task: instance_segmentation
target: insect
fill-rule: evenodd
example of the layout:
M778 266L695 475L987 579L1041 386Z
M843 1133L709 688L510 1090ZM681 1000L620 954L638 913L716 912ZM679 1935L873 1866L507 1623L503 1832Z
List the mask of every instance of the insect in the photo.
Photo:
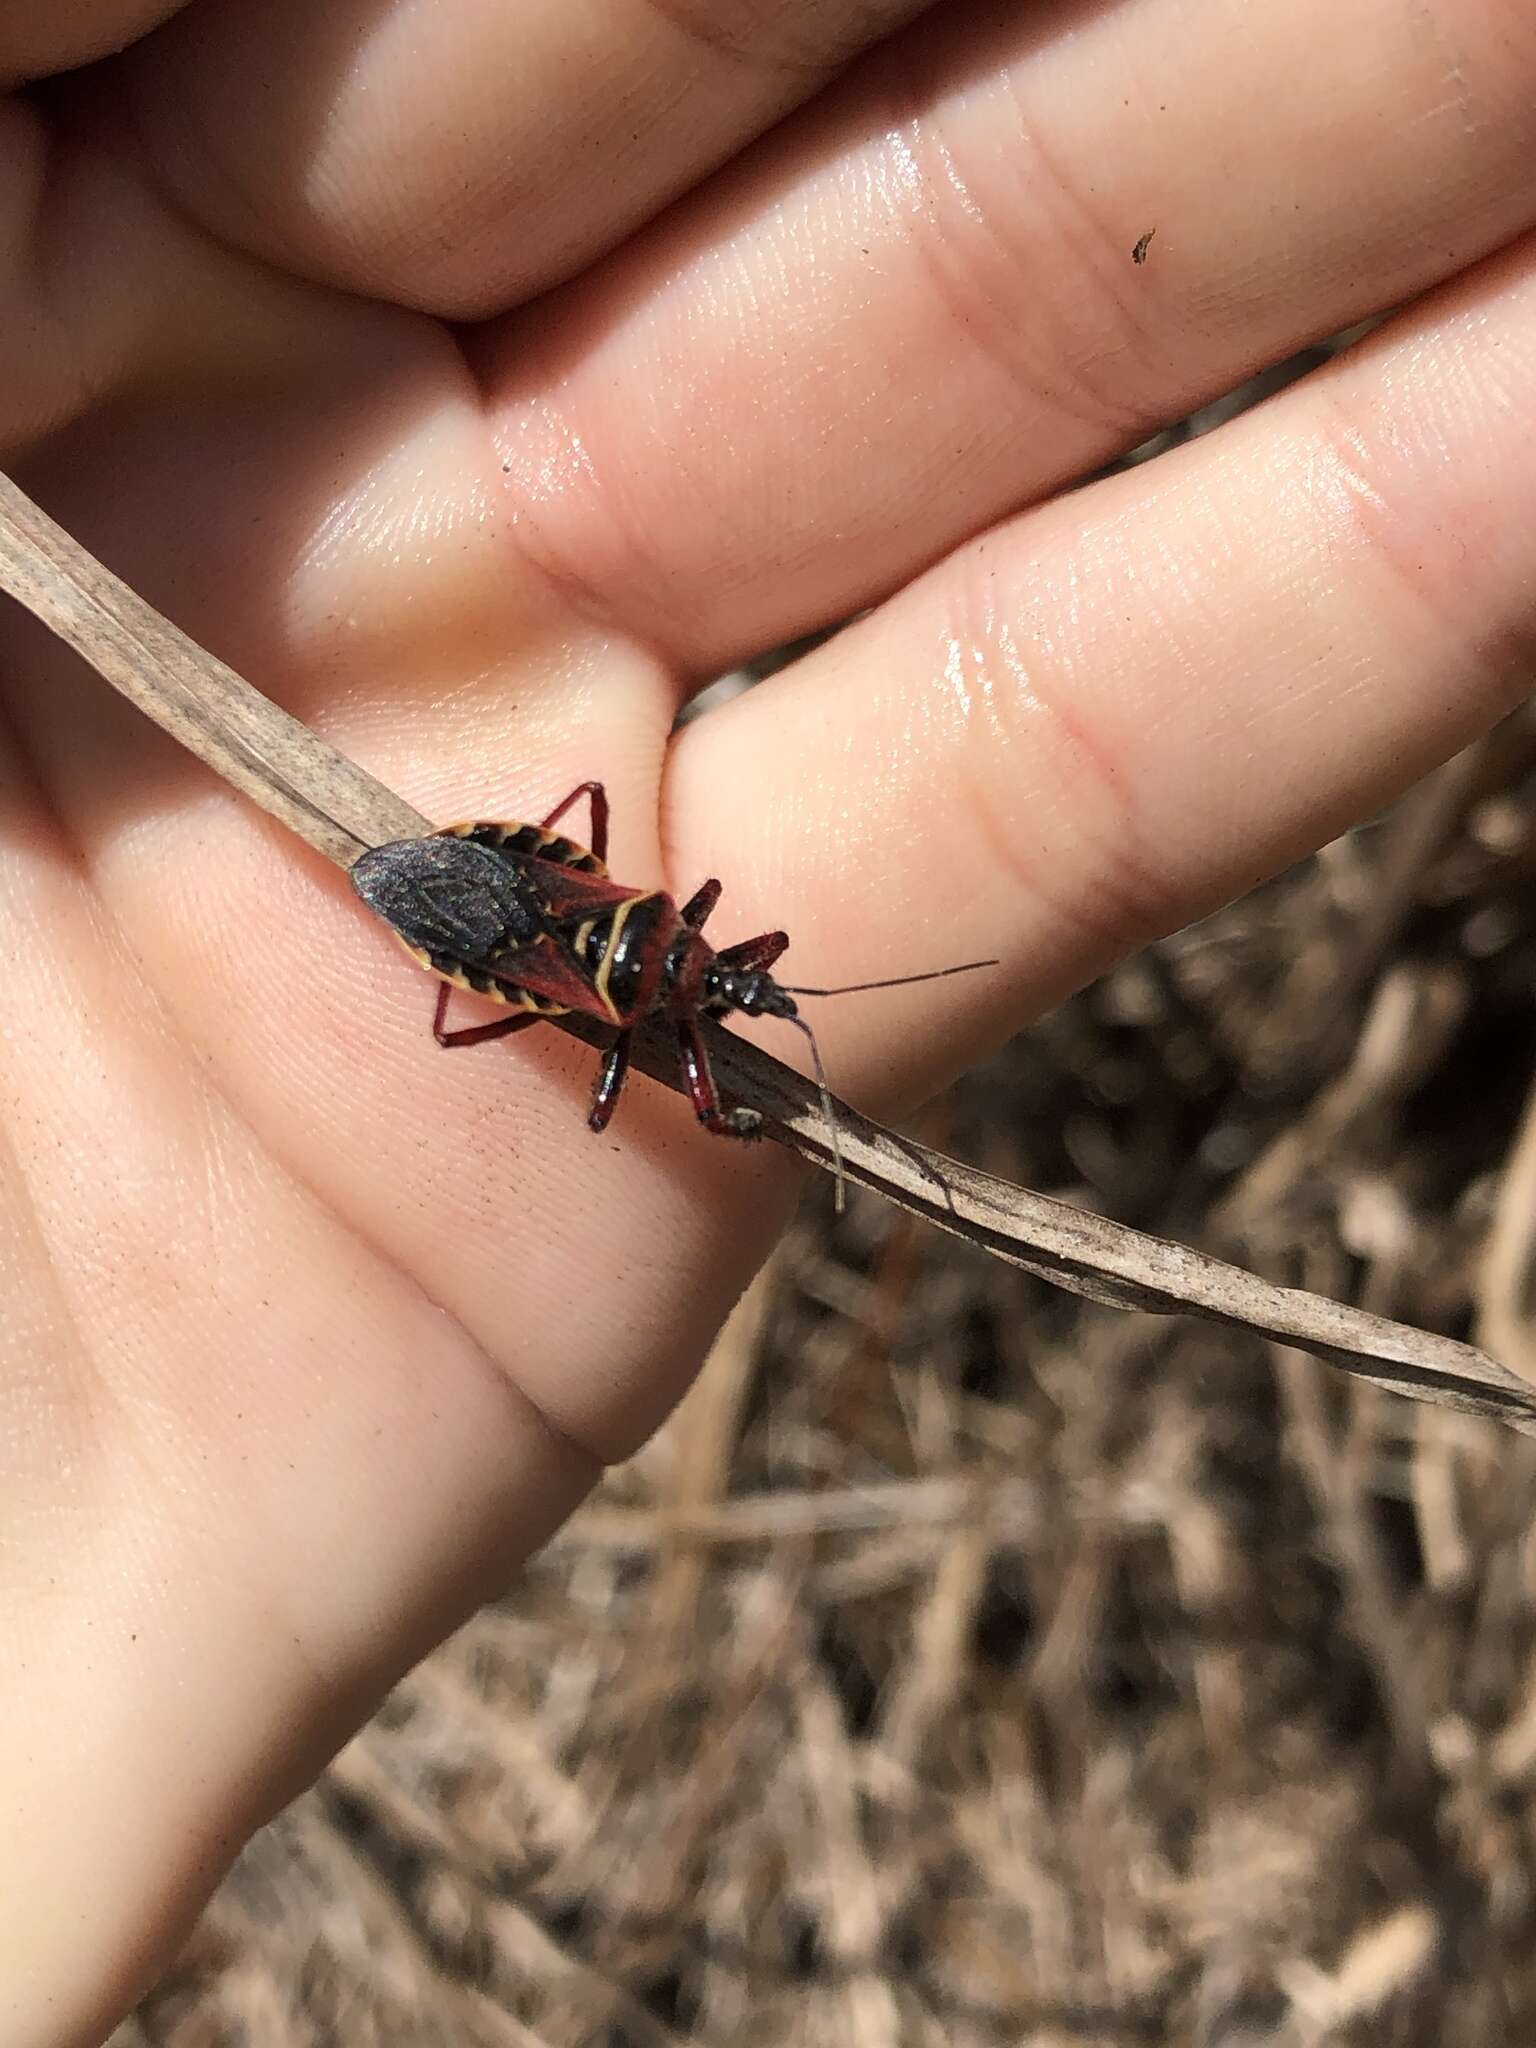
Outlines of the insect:
M618 1027L602 1060L587 1124L596 1133L607 1128L624 1085L636 1026L654 1016L670 1024L687 1092L700 1124L718 1135L746 1139L759 1135L763 1116L753 1108L723 1106L700 1029L700 1018L738 1013L790 1022L807 1037L831 1141L841 1207L842 1157L819 1049L794 997L839 994L936 978L993 962L833 990L789 988L768 972L790 943L784 931L770 931L716 951L701 931L723 892L721 882L710 878L680 907L668 893L630 888L611 880L605 866L610 805L601 782L582 782L538 824L480 821L449 825L424 838L391 842L361 854L350 870L356 892L387 922L417 962L441 978L432 1032L444 1048L466 1047L510 1035L544 1019L576 1011ZM447 1010L453 986L491 998L515 1013L477 1026L447 1030ZM589 801L591 850L553 829L584 796Z
M1151 241L1157 230L1153 229L1148 231L1139 237L1132 251L1132 260L1134 264L1141 265L1146 262Z

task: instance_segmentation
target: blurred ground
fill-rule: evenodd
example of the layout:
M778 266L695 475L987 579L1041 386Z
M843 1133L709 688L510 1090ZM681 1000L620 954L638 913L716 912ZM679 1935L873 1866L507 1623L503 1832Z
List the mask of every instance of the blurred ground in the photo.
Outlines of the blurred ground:
M1298 1356L1195 1323L1121 1315L1054 1292L855 1193L841 1222L821 1185L665 1436L618 1473L503 1605L482 1615L405 1683L321 1783L250 1847L165 1984L112 2048L602 2048L1187 2043L1216 2048L1493 2043L1536 2037L1536 1445L1492 1426L1390 1399ZM1536 716L1524 713L1372 825L1228 911L1140 956L1045 1020L935 1109L917 1134L995 1172L1394 1316L1473 1338L1536 1379L1536 1035Z

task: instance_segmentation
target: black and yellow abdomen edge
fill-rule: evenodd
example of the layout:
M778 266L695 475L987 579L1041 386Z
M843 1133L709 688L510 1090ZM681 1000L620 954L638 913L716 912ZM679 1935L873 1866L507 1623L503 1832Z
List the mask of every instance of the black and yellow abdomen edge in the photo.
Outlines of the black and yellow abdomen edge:
M453 837L605 878L609 872L604 862L574 841L536 825L513 821L474 820L441 826L432 836Z
M479 968L468 968L446 956L434 955L406 940L398 932L394 935L417 965L454 986L516 1010L552 1017L568 1014L568 1006L537 994L520 986L503 983Z

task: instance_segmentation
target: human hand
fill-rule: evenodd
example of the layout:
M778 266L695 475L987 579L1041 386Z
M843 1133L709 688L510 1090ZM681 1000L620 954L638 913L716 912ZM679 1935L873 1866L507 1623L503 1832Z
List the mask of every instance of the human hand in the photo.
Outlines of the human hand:
M1536 594L1526 421L1536 400L1536 37L1518 5L1189 8L1158 0L920 11L907 0L676 0L642 7L194 0L151 35L165 0L80 0L0 20L0 74L22 82L142 41L0 106L0 453L51 511L192 631L432 816L536 816L588 775L615 799L614 873L631 882L725 880L719 940L784 923L795 981L856 980L1000 952L1004 972L833 1005L817 1020L838 1089L873 1109L923 1093L1131 945L1199 914L1371 810L1523 695ZM784 1212L787 1167L692 1131L685 1106L637 1082L604 1142L581 1128L591 1059L555 1036L445 1059L426 1030L433 994L344 886L13 616L5 617L4 879L4 1558L6 1874L0 2006L12 2048L94 2040L153 1975L242 1839L668 1408ZM1062 488L1302 342L1424 293L1365 345L1215 436L1066 498ZM866 605L879 609L782 676L668 739L696 678Z

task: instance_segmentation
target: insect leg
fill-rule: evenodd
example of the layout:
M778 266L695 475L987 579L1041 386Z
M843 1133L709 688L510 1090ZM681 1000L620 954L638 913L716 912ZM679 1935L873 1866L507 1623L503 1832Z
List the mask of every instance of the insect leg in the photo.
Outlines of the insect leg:
M589 845L591 852L601 861L606 862L609 815L609 805L604 784L598 781L587 781L577 786L541 822L541 828L547 830L554 826L583 795L589 797L590 807Z
M741 1105L728 1111L723 1109L702 1038L695 1022L688 1019L677 1026L677 1040L682 1068L689 1095L699 1121L706 1128L719 1135L749 1138L759 1135L763 1119L760 1112Z
M722 883L716 879L706 880L682 908L679 914L682 923L694 930L700 929L715 907L722 892Z
M445 1031L444 1024L451 990L449 983L443 982L439 988L432 1033L440 1047L451 1049L486 1042L509 1035L542 1020L537 1013L520 1012L508 1018L500 1018L486 1024L455 1031Z
M626 1029L620 1033L604 1056L600 1069L588 1122L589 1130L599 1133L606 1129L616 1106L628 1070L632 1032Z
M789 943L788 935L781 931L774 931L757 936L721 950L717 956L722 965L733 971L765 970L771 967L786 949Z

